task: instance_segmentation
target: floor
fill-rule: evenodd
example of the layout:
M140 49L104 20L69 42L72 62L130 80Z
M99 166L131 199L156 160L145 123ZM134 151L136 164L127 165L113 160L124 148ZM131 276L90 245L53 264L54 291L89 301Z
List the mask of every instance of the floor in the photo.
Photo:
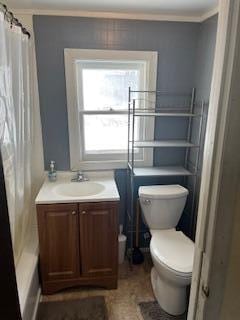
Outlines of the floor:
M87 288L81 288L66 290L56 294L42 297L42 301L56 301L76 299L91 296L104 296L105 298L109 316L109 320L143 320L139 310L138 303L144 301L153 301L154 299L150 281L151 259L148 255L145 258L145 262L141 265L135 266L130 270L128 261L119 266L119 273L118 290L110 290Z

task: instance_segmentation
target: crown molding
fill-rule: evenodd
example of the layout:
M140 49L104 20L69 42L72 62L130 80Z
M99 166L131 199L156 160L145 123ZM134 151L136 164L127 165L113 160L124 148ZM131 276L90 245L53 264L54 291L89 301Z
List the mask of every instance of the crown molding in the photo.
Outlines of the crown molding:
M193 22L197 23L202 22L210 17L214 15L218 12L218 8L215 8L199 16L195 15L191 15L161 14L128 13L120 12L108 12L92 11L88 11L74 10L76 11L68 10L54 10L32 9L16 9L12 8L14 9L10 9L15 13L13 14L22 15L37 15L60 16L83 17L96 18L119 19L139 20L156 21L184 22Z
M182 15L162 14L150 14L134 13L112 12L87 11L82 11L78 10L74 11L68 10L58 10L28 9L11 9L15 14L24 15L38 15L61 16L82 17L97 18L120 19L138 20L159 21L164 21L187 22L200 22L201 17L195 16Z
M217 6L212 9L208 11L201 16L201 21L199 22L203 22L209 18L217 14L218 14L219 10L219 7Z

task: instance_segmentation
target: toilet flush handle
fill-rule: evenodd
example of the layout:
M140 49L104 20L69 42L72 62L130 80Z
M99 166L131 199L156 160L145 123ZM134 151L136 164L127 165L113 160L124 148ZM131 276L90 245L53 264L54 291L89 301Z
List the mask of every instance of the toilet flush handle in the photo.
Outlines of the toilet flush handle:
M150 205L151 203L152 202L148 199L144 199L143 203L146 205Z

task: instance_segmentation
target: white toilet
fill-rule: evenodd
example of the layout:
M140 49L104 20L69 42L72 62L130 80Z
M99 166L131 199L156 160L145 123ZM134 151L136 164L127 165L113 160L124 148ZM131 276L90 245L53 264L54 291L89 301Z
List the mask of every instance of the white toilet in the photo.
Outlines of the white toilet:
M154 293L157 300L163 310L172 315L179 315L185 312L186 306L186 288L191 282L194 253L194 243L180 231L176 231L175 228L180 218L185 205L188 193L187 189L179 185L157 185L155 186L143 186L139 188L139 198L145 221L149 228L152 236L150 244L150 250L154 266L151 272L151 280Z

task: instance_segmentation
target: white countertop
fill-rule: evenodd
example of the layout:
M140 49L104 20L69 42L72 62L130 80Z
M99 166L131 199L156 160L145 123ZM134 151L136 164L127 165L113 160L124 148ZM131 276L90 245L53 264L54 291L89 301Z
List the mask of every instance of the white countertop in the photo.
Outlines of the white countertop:
M71 180L75 174L74 172L62 172L58 171L57 174L57 182L50 182L47 176L35 200L35 204L42 204L63 203L86 202L114 201L120 200L120 198L116 184L114 178L114 174L112 171L84 172L89 179L89 181L83 182L71 182ZM99 193L92 195L76 196L72 196L60 194L57 191L61 185L65 185L65 188L68 184L72 189L76 184L76 190L81 183L81 187L90 182L100 184L103 188Z

